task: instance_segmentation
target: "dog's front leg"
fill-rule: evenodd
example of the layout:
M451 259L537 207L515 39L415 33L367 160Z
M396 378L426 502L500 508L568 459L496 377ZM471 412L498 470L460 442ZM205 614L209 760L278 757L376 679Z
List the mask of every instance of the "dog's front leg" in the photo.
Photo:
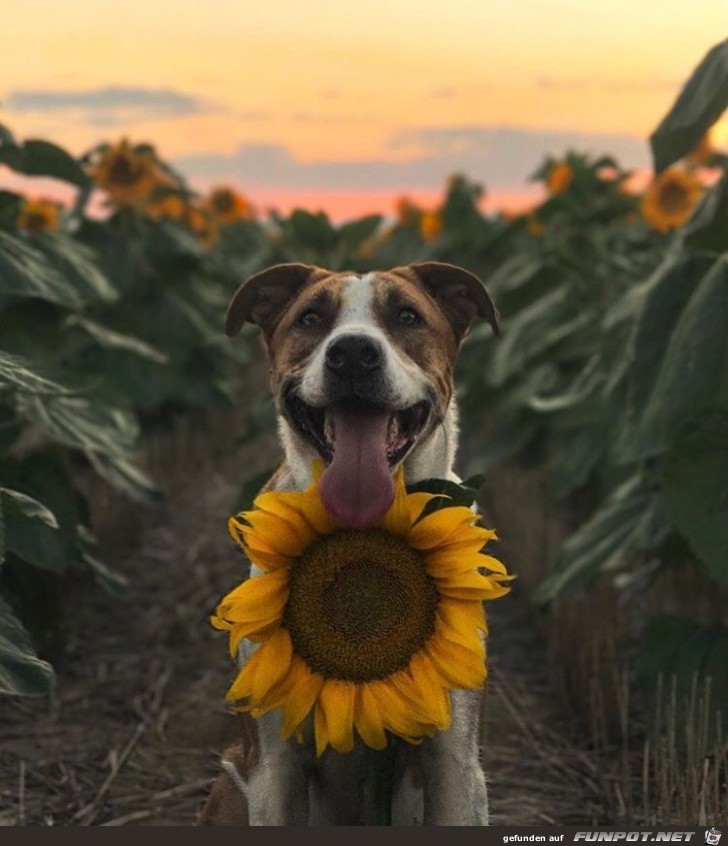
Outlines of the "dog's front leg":
M436 734L432 739L423 743L419 751L422 756L424 785L424 825L481 826L488 825L488 801L485 777L480 763L479 746L479 717L481 692L456 690L452 694L452 725L448 731Z
M309 807L308 788L308 775L304 750L294 739L284 743L280 738L281 728L280 711L273 711L259 718L257 722L260 747L260 759L248 778L247 793L249 812L249 824L259 826L308 826Z

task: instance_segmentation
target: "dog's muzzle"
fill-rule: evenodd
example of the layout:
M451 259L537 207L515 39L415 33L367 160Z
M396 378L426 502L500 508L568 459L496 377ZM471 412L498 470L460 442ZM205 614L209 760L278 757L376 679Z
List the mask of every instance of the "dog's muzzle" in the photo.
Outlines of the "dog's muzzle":
M385 387L384 372L384 364L385 356L379 341L366 335L346 334L334 339L326 349L324 361L325 368L324 373L325 392L331 402L354 397L376 404L383 404Z
M434 404L426 398L404 407L397 400L388 385L386 369L386 352L379 339L363 333L345 333L331 339L324 351L323 370L323 392L325 399L321 405L312 406L303 399L300 381L291 379L284 393L284 407L287 418L300 435L314 446L327 465L319 484L320 493L327 508L343 525L358 528L375 524L390 506L394 495L393 470L405 457L427 425Z

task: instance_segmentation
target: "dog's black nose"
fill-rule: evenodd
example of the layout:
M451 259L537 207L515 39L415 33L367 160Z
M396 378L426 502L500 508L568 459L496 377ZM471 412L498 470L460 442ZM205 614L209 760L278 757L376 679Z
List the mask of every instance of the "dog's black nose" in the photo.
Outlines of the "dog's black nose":
M338 338L327 348L325 356L326 367L335 374L346 378L355 379L361 378L371 374L382 366L382 349L376 341L365 335L343 335Z

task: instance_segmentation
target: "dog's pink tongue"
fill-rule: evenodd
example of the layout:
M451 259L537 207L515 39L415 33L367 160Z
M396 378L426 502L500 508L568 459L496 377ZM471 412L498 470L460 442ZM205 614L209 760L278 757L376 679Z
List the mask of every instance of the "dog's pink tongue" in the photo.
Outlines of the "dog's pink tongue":
M390 414L386 412L353 413L344 411L332 411L335 439L333 460L322 475L319 484L320 495L327 510L341 525L352 528L362 528L376 524L391 506L394 499L394 485L391 472L387 459L387 436Z

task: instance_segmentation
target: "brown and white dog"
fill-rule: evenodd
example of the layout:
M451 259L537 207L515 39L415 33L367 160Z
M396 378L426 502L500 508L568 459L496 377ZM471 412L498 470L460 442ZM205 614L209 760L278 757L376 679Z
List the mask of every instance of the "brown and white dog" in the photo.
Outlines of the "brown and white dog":
M247 321L262 328L271 366L271 387L276 405L285 460L266 489L303 490L311 484L313 459L323 459L326 467L320 481L320 493L328 510L346 527L370 526L387 511L394 497L393 470L403 462L406 484L429 478L459 479L452 470L459 436L453 378L457 352L473 318L485 317L497 333L499 316L480 279L460 267L436 262L425 262L367 274L335 272L303 264L280 264L254 275L239 288L229 305L225 332L233 337ZM274 710L258 720L243 719L246 738L223 755L222 769L198 821L199 825L371 825L371 816L361 792L372 752L362 745L343 755L330 750L317 760L312 744L280 741L280 713ZM397 780L391 817L394 825L488 825L487 787L479 758L479 691L452 692L452 727L415 747L403 742L396 749ZM238 660L245 662L255 645L243 642Z

